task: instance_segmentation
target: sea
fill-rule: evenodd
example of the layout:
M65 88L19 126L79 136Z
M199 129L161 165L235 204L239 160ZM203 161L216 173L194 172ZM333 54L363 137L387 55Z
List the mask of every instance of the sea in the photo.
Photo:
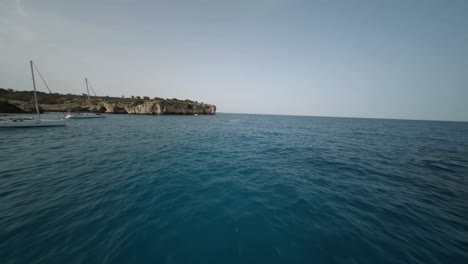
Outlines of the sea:
M331 263L468 263L468 122L450 122L316 117L233 114L219 114L212 116L164 116L108 115L103 119L71 120L67 127L0 130L0 263Z

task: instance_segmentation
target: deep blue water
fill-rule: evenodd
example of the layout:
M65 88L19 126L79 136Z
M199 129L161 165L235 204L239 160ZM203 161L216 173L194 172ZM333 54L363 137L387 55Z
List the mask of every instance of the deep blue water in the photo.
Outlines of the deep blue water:
M82 120L71 122L67 128L0 129L0 263L468 263L468 123L337 118L219 114L215 116L149 116L109 115L103 120Z

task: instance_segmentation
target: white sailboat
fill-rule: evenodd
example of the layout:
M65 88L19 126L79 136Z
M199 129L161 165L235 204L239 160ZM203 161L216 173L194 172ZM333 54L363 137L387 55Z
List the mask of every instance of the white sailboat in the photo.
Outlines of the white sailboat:
M45 119L41 118L38 101L37 96L33 64L32 60L30 62L34 92L34 99L35 107L37 114L37 118L31 117L13 117L6 120L0 120L0 127L20 128L25 127L49 127L62 126L66 126L66 120L60 119Z
M104 118L104 116L98 113L95 113L92 112L88 113L71 113L65 116L67 117L64 118L71 119L83 119L100 118ZM89 93L88 81L86 77L85 79L87 92L88 102L88 103L91 108L91 101Z

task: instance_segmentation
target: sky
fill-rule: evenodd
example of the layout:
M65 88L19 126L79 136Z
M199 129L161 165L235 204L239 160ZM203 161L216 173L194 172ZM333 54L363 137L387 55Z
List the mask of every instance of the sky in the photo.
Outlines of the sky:
M443 120L468 121L468 1L396 0L330 0L326 1L264 0L249 0L227 1L214 0L170 1L91 0L74 1L52 0L0 0L0 87L18 90L32 90L29 60L33 60L54 92L80 94L85 92L84 77L88 78L98 95L121 96L143 96L186 99L215 104L219 112L327 116ZM45 86L38 86L39 90L46 91Z

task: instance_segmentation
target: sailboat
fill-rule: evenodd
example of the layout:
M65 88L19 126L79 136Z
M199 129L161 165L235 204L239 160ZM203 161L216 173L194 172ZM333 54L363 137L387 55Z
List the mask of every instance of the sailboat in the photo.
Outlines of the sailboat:
M73 113L68 114L65 118L70 119L83 119L100 118L104 118L104 116L98 113L92 113L92 111L89 113ZM86 77L85 79L87 92L88 102L88 103L91 108L91 101L89 93L88 81Z
M23 127L49 127L62 126L66 126L66 120L60 119L45 119L41 118L37 96L35 80L33 65L33 61L30 61L31 71L34 90L34 99L35 107L37 114L37 118L31 117L13 117L6 120L0 120L0 127L22 128Z

